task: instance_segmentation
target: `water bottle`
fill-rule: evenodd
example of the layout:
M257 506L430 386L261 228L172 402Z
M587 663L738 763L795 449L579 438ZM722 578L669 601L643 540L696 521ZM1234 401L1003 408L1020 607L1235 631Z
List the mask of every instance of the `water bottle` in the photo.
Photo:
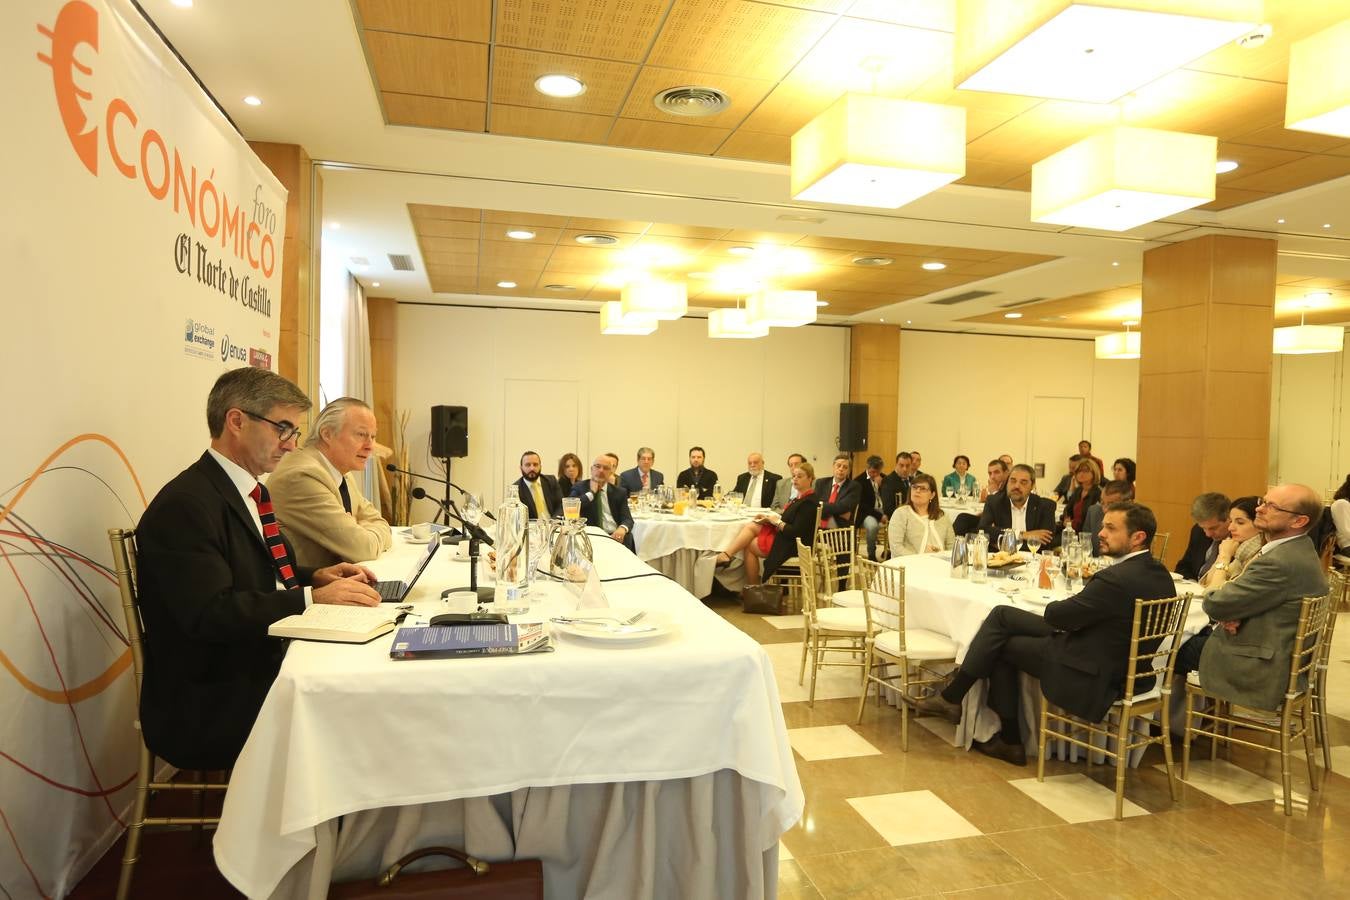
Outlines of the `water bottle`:
M970 551L970 580L975 583L987 583L988 559L988 538L983 532L977 532L972 540L972 547Z
M507 483L503 501L497 512L497 524L495 537L496 565L496 594L495 601L498 606L515 606L528 588L528 510L519 498L516 483L512 481Z
M967 577L969 562L969 549L966 536L957 536L952 548L951 559L951 577L962 579Z
M1076 548L1076 535L1071 524L1066 524L1063 531L1060 544L1062 556L1071 552L1071 548Z

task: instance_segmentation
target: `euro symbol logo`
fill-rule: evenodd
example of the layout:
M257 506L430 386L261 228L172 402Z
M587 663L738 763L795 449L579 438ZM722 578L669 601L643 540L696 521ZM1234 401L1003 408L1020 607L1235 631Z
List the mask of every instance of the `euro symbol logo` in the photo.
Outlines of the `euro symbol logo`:
M81 45L87 45L97 52L99 42L98 15L95 9L82 0L72 0L61 8L53 28L38 24L37 31L51 39L51 55L36 54L38 59L52 68L57 105L67 134L78 157L91 174L98 175L97 126L85 131L88 120L80 101L92 101L92 94L76 85L74 73L76 69L85 76L92 76L92 69L75 59L75 49Z

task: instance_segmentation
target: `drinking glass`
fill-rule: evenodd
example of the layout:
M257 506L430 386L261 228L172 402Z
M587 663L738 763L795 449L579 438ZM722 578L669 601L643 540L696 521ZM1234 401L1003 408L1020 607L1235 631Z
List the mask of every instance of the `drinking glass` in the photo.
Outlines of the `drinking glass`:
M483 506L481 496L477 494L469 493L465 493L463 498L464 502L463 516L466 522L472 525L477 526L483 518Z
M1034 558L1038 553L1042 544L1042 540L1038 537L1027 536L1026 543L1029 550Z
M575 520L579 518L580 511L581 499L568 497L562 500L564 520Z
M549 541L551 530L549 521L542 519L532 519L528 524L528 562L527 585L532 585L538 574L538 567L544 556L550 552Z
M944 496L950 499L954 496L954 492L952 486L946 485L943 490Z
M1009 528L1002 531L998 539L998 549L1003 552L1011 556L1016 553L1018 544L1017 536L1013 529Z

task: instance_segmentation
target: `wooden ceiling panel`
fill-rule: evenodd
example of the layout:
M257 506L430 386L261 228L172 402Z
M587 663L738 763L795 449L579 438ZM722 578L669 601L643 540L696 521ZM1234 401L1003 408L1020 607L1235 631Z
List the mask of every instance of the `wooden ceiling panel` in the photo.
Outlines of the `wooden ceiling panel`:
M438 252L425 250L422 254L424 263L428 266L449 266L465 268L476 266L478 259L477 253L460 253Z
M477 254L479 250L479 242L475 240L470 241L461 239L424 236L419 233L418 242L423 251L429 253L446 253Z
M661 236L680 237L707 240L715 240L725 235L728 229L715 227L654 223L644 232L649 236Z
M1230 139L1242 144L1272 147L1308 153L1324 153L1333 152L1344 143L1343 138L1327 135L1285 129L1280 125L1271 125L1232 135Z
M1090 104L1065 101L1046 101L968 143L968 155L993 162L1030 165L1076 142L1102 128L1116 124L1118 113L1110 104Z
M618 251L578 246L563 246L559 245L550 257L550 266L565 271L585 272L597 275L623 267L623 260L617 256Z
M551 245L535 245L525 242L484 241L479 249L480 256L484 265L532 265L541 270L550 258L555 248Z
M1167 74L1132 94L1121 105L1121 121L1126 124L1212 135L1225 139L1257 127L1283 123L1285 89L1283 84L1181 69Z
M487 105L481 102L385 92L381 96L389 124L467 131L481 132L485 129Z
M1350 157L1342 157L1322 155L1311 155L1244 177L1230 179L1225 186L1230 188L1273 193L1281 193L1312 184L1350 174Z
M1287 80L1289 49L1293 43L1350 16L1350 3L1345 0L1318 0L1312 3L1305 0L1264 0L1264 21L1272 26L1272 34L1259 48L1249 49L1230 42L1188 65L1188 69L1280 82Z
M483 212L477 209L425 204L409 203L408 208L411 216L415 219L449 220L471 222L479 222Z
M491 120L488 130L494 134L583 143L603 143L613 123L613 118L606 116L547 109L537 109L493 103L491 109Z
M602 59L641 62L672 0L497 0L496 42L501 45Z
M587 217L571 217L567 223L570 228L596 232L631 234L641 234L647 231L651 223L643 221Z
M731 132L727 129L620 118L616 122L607 143L614 146L703 155L712 155Z
M751 132L741 128L732 133L714 155L720 157L759 161L786 165L790 163L791 140L789 136Z
M384 31L485 43L490 40L491 0L458 0L452 4L440 0L356 0L361 25L370 30Z
M429 219L416 222L415 229L419 236L452 238L478 240L480 229L477 222L458 221L446 219Z
M774 82L726 75L711 77L707 74L685 69L671 69L647 66L640 71L620 115L626 118L682 123L696 123L702 126L734 127L752 111L774 86ZM726 109L711 116L695 117L678 117L657 108L653 98L661 91L680 86L714 87L726 94L730 102Z
M648 233L638 239L635 245L638 248L661 248L688 257L698 256L712 244L712 240L707 238L688 238Z
M429 277L431 290L436 293L471 293L477 289L477 278Z
M829 107L838 97L830 92L813 90L805 86L782 83L777 86L740 126L743 131L780 135L789 137Z
M676 0L646 62L650 65L674 68L684 67L703 72L773 80L780 80L833 23L834 17L829 14L741 0Z
M492 103L607 116L616 115L638 70L637 66L626 63L505 47L498 47L494 50L492 64ZM557 98L546 96L535 89L534 81L545 74L568 74L580 79L586 86L586 92L574 98Z
M520 225L531 229L542 228L556 228L560 229L566 225L569 217L535 213L489 210L484 210L482 217L483 223L493 223L507 225Z
M991 187L997 187L1026 172L1026 165L989 161L972 158L968 156L966 160L966 173L957 183Z
M364 35L379 87L382 91L465 100L486 101L488 47L484 44L367 30Z

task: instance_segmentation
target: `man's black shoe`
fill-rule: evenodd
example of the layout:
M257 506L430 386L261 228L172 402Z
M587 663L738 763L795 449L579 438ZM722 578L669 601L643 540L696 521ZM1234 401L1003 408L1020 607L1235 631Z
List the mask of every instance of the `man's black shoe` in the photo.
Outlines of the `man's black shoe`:
M972 747L985 755L1019 766L1025 766L1027 762L1025 747L1020 743L1008 743L997 735L986 742L974 741Z

